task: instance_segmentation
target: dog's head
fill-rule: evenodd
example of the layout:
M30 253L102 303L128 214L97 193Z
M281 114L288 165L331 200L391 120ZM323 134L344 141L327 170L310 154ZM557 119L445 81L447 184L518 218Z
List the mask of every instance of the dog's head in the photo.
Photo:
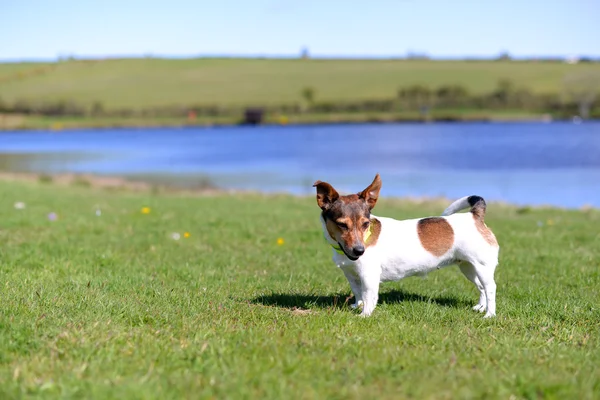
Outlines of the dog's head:
M378 199L382 183L378 173L371 184L360 193L342 196L328 183L317 180L313 185L317 192L316 197L318 206L321 208L327 231L332 239L337 242L347 257L355 262L365 251L364 237L370 226L370 212L374 207Z

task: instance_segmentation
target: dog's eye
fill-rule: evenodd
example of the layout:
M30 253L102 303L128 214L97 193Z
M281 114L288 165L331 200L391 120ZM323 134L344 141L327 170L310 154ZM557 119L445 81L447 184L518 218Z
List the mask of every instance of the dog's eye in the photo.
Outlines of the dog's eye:
M363 225L363 228L366 229L369 227L370 223L368 220L367 223L366 221Z
M336 222L339 228L340 227L342 229L347 229L347 225L345 223L341 222Z

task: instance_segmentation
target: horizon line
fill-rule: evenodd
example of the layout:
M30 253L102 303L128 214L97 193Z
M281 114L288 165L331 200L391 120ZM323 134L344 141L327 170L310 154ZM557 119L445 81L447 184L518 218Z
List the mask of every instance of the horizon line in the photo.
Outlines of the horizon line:
M404 55L397 54L393 55L350 55L338 54L332 55L308 53L306 59L325 60L397 60L416 61L420 60L441 61L487 61L498 60L507 55L507 60L518 61L547 60L562 61L571 59L586 60L600 62L600 55L571 54L567 55L514 55L507 52L503 52L493 55L430 55L424 52L409 52ZM32 57L10 58L0 58L0 63L25 63L48 62L57 62L70 59L77 60L105 60L128 59L170 59L174 60L199 59L303 59L302 53L288 54L273 54L265 53L247 54L215 53L179 55L175 54L163 54L147 52L148 53L114 54L107 54L103 55L67 53L58 55L54 57Z

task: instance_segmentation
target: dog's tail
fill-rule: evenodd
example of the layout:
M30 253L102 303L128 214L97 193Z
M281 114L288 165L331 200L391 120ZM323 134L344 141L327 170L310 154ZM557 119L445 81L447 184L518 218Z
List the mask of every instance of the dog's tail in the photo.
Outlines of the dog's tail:
M486 203L484 199L479 196L474 195L461 198L451 204L442 214L442 216L448 216L464 209L470 207L470 211L473 215L479 219L483 220L485 216L486 210Z

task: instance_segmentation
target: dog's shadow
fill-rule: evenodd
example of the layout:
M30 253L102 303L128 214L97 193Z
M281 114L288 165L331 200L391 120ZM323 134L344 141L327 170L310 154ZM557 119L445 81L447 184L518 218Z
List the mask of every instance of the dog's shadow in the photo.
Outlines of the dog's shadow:
M287 293L274 293L269 295L259 296L251 300L251 303L288 309L318 309L345 308L354 303L354 296L350 293L342 293L326 295ZM408 292L397 289L392 290L380 293L379 296L378 304L385 304L407 302L417 302L432 303L446 307L462 307L468 305L465 301L454 297L444 296L435 296L431 297Z

